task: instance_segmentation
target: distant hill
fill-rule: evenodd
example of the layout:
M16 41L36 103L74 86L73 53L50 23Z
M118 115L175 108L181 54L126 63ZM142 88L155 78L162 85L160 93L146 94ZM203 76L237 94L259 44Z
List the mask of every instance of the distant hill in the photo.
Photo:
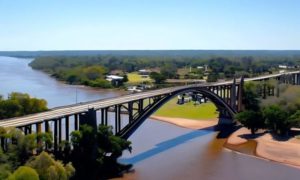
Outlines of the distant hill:
M261 57L269 56L278 57L289 57L300 56L300 50L87 50L85 51L78 50L74 51L0 51L0 56L24 57L30 57L53 56L97 56L101 55L124 56L157 56L176 57L180 56L185 57L196 57L207 58L215 56L232 57L248 56Z

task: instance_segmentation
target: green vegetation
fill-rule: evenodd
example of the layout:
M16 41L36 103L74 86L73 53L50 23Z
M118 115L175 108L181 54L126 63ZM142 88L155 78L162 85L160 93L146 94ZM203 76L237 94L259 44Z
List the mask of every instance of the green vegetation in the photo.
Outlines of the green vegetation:
M166 77L161 73L153 72L151 72L150 77L152 80L153 78L156 84L161 84L165 82L166 81Z
M59 174L59 177L65 177L63 178L55 178L58 179L69 179L74 173L74 169L71 163L65 166L60 162L55 160L49 156L47 152L42 151L46 150L46 144L51 147L47 138L43 138L39 139L39 143L37 143L38 137L41 137L43 135L47 136L51 138L50 133L32 134L24 135L21 130L15 129L8 129L0 128L0 137L1 141L0 154L0 175L1 179L41 179L52 179L49 177ZM58 169L58 167L63 167L66 169ZM37 154L38 152L43 152L38 156ZM50 172L50 169L54 169L54 172Z
M127 74L128 78L128 83L141 83L146 81L150 82L152 80L148 77L149 78L144 78L136 72L131 72L133 73L129 73Z
M53 141L52 132L32 134L25 135L20 129L10 128L0 128L0 179L18 180L37 179L45 180L52 179L66 180L71 178L74 179L98 179L109 178L118 175L123 171L131 168L131 165L123 165L118 163L117 160L122 154L125 149L131 151L130 142L113 135L111 127L100 125L97 130L87 125L81 125L79 131L73 131L72 134L71 142L63 141L59 146L63 149L58 153L53 150ZM13 115L26 114L37 110L43 110L39 104L46 105L46 101L35 99L32 100L27 94L15 93L11 93L9 99L0 101L10 101L19 105L18 108L11 109L10 103L2 103L3 111L2 109L3 114L8 114L4 110L9 109L9 113Z
M11 176L9 176L8 180L39 180L39 176L37 172L33 169L29 167L23 166L19 167Z
M244 94L243 101L245 110L241 112L236 115L236 119L247 128L251 129L251 133L254 134L257 130L262 128L266 128L279 135L287 135L292 127L300 127L300 110L299 112L300 104L300 99L299 97L300 91L299 87L284 85L278 88L281 92L280 91L281 96L277 97L269 97L266 99L261 101L258 96L257 92L261 85L262 84L249 83L244 86Z
M112 127L105 126L103 125L99 125L97 130L93 129L91 126L85 125L80 126L80 131L72 131L72 144L74 148L70 156L74 165L76 172L75 179L99 179L107 178L113 176L118 176L122 171L126 170L132 166L130 165L122 165L117 162L117 158L119 158L124 150L131 150L130 142L119 137L113 135L112 131Z
M216 108L214 104L209 102L210 103L206 103L194 105L194 102L189 102L182 105L178 105L177 102L177 98L173 98L172 100L168 102L158 110L155 114L155 115L165 117L175 117L179 118L196 119L202 120L205 119L213 119L218 117L218 113Z
M93 65L95 66L89 66L85 67L77 66L73 68L63 67L55 69L52 75L58 79L63 80L69 83L70 84L81 84L93 87L110 88L112 88L112 84L109 82L105 80L105 77L108 72L107 69L102 66L98 65Z
M122 172L131 168L131 165L123 165L118 163L117 160L122 154L125 149L131 151L130 142L113 135L111 127L100 125L97 130L87 125L81 125L79 131L73 131L70 145L72 145L72 150L69 145L60 146L64 149L59 153L52 154L52 134L48 133L32 134L24 135L21 130L15 129L8 129L0 128L0 137L1 141L0 152L0 179L21 179L21 177L32 177L32 179L36 179L36 174L38 179L44 180L51 179L57 179L66 180L72 177L75 179L99 179L108 178L113 176L117 176ZM44 134L51 138L50 142L48 138L39 138Z
M34 113L42 112L47 110L47 103L46 101L42 99L32 98L27 94L26 94L14 92L9 94L7 99L2 98L2 96L0 96L0 119L4 119L14 117L21 116Z
M263 119L262 114L260 111L259 111L248 110L241 112L236 115L236 119L238 119L240 123L244 125L246 128L250 129L252 134L256 134L255 133L257 130L265 127L265 123Z
M96 87L109 88L113 87L108 82L104 80L104 76L117 71L117 75L123 75L128 73L129 82L140 82L145 80L139 78L136 74L129 74L136 72L141 69L154 69L161 71L153 76L152 77L156 83L162 83L163 81L158 79L177 79L181 78L188 79L203 79L207 77L207 81L212 82L216 81L219 79L230 79L237 76L253 77L258 75L272 73L278 69L278 65L282 64L294 67L299 64L300 60L299 56L290 57L286 56L244 56L240 55L206 56L204 57L200 55L190 56L162 56L158 55L152 56L145 56L100 55L96 56L64 56L38 57L29 65L33 68L47 72L57 78L65 81L71 84L81 84ZM208 69L204 71L203 67L207 65ZM191 72L186 70L187 68L191 68ZM202 69L197 69L198 66L202 66Z
M37 156L33 157L26 165L36 170L36 171L39 175L40 180L56 179L65 180L69 179L75 174L75 170L71 163L65 164L67 165L61 164L63 163L59 161L55 161L53 157L47 153L43 152Z

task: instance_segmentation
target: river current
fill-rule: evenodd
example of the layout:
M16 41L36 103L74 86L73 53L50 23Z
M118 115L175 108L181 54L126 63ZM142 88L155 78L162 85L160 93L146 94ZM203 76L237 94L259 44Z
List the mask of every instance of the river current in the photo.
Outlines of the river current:
M155 180L182 179L190 179L217 180L221 179L230 180L248 180L259 179L264 180L268 179L273 180L284 180L299 179L300 175L300 170L292 167L227 150L223 145L226 139L217 138L218 132L211 130L191 130L179 127L166 123L148 119L145 122L129 139L132 143L133 149L132 153L126 152L120 159L121 162L134 164L133 171L125 175L122 179L151 179ZM123 92L112 90L100 90L79 86L71 86L57 81L46 74L32 69L28 65L33 59L26 59L6 57L0 57L0 94L6 97L9 92L19 92L28 93L32 96L47 99L49 108L53 107L106 98L121 96Z

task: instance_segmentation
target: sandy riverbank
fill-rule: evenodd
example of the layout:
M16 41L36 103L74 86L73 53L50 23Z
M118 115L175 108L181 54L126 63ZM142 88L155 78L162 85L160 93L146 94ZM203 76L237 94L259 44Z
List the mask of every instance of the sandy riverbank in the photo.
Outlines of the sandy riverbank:
M292 138L288 140L283 141L279 141L274 139L271 134L267 133L259 132L261 136L252 137L250 131L245 128L240 128L229 136L224 146L232 150L247 154L254 155L261 158L281 163L295 167L300 168L300 139ZM151 116L151 119L157 120L173 124L182 127L192 129L201 129L215 126L218 122L218 119L206 120L196 120L180 118L174 118L155 116Z
M177 118L164 117L158 116L154 116L154 115L150 117L152 119L161 121L166 122L182 127L192 129L201 129L210 127L215 126L218 122L218 120L217 119L205 120L195 120L191 119Z
M240 129L231 134L226 143L225 146L230 149L239 151L242 147L250 142L255 142L256 146L254 146L254 150L253 154L259 157L273 161L300 168L300 139L292 138L285 140L275 140L270 133L263 133L259 136L254 137L248 136L251 134L249 130L245 128L240 128Z

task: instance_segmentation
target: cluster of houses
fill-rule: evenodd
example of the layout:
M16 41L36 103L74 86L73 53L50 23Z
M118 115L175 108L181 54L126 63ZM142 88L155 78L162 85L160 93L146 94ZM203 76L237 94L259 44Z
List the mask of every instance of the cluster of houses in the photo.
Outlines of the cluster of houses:
M110 83L114 86L121 86L123 83L124 77L117 75L107 75L106 78L107 81L112 82ZM140 84L140 85L128 87L128 91L135 92L140 92L146 89L152 88L151 87L151 85ZM138 71L138 73L141 77L142 78L149 78L151 72L150 70L142 69Z
M287 71L285 70L296 69L300 67L298 66L294 66L282 65L278 65L279 71L279 73L284 73Z

